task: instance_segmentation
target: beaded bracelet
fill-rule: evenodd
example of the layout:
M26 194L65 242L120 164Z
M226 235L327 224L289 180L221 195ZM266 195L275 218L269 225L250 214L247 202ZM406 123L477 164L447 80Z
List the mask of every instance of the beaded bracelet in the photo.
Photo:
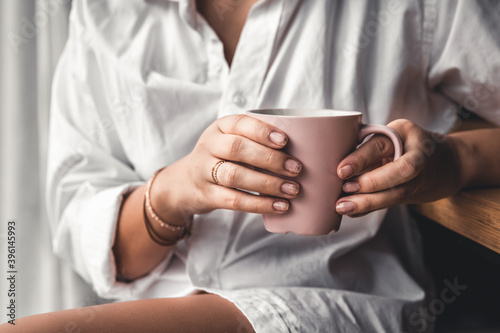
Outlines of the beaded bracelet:
M149 180L146 186L144 200L144 218L146 226L148 233L153 241L158 244L162 246L172 246L182 239L190 235L190 225L188 222L185 226L174 225L164 221L157 215L153 208L151 204L151 188L153 183L157 176L164 168L161 168L153 174L153 175ZM161 227L173 232L179 232L179 235L174 239L176 240L166 241L159 236L154 230L154 229L150 223L150 218L158 223Z

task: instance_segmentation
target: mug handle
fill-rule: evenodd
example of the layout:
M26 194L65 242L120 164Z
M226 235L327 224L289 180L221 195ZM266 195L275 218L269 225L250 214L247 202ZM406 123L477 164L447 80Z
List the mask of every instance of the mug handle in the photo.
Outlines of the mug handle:
M394 146L394 156L393 160L395 161L401 157L403 151L403 147L402 142L398 134L391 128L386 126L380 125L362 124L359 134L359 142L362 142L368 135L373 134L381 134L387 136L392 142Z

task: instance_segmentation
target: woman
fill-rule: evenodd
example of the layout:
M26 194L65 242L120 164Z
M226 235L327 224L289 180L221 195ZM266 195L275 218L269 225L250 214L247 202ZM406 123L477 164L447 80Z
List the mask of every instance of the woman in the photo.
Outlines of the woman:
M346 332L431 331L433 322L420 315L432 297L430 282L422 263L417 229L403 206L394 205L430 201L454 194L464 187L500 184L499 166L500 131L496 129L444 135L455 123L458 104L500 125L498 21L499 5L473 2L423 1L402 4L398 1L256 0L224 1L119 1L87 0L74 3L70 37L55 77L53 100L48 194L56 253L68 260L101 296L128 301L19 319L15 328L22 331L75 329L112 332L143 331ZM341 162L336 173L345 181L346 196L331 204L345 217L339 233L315 237L269 234L263 227L260 214L284 214L300 191L300 183L256 172L247 166L261 167L282 176L295 177L302 169L301 162L279 150L288 142L285 132L243 115L244 110L269 107L326 108L363 111L365 122L386 123L401 135L405 152L399 161L389 162L392 147L386 138L376 136ZM267 194L257 197L240 189Z

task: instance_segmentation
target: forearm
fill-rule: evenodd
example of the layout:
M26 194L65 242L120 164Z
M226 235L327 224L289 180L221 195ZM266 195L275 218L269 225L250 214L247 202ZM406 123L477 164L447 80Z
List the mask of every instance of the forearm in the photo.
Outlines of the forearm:
M148 185L144 185L137 188L124 199L117 228L116 241L113 249L118 272L123 277L129 279L137 278L146 274L159 264L172 249L172 246L165 246L158 243L176 243L183 231L160 226L159 222L152 217L150 211L145 212L145 191ZM179 175L179 168L183 168L177 162L164 169L156 175L149 191L150 199L150 204L158 218L165 223L174 226L185 227L193 214L188 214L180 209L183 205L178 202L180 189L175 180L184 178ZM150 226L149 233L146 224ZM155 242L152 237L156 238Z
M462 170L461 171L464 181L465 187L492 186L500 185L500 128L494 128L492 129L486 129L467 131L450 134L450 138L454 141Z
M160 263L163 258L171 251L171 247L166 247L156 244L149 235L146 228L143 211L145 185L137 188L124 199L118 223L115 244L113 248L118 272L119 275L128 279L133 279L144 275ZM154 229L160 234L163 231Z

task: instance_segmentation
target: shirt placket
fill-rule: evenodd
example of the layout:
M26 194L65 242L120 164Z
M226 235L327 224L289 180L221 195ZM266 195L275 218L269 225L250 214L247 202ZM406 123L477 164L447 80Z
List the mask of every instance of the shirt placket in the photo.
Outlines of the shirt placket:
M253 7L243 28L227 79L224 83L218 116L220 117L232 114L240 114L250 109L255 108L261 88L268 70L279 25L283 10L284 0L268 0L259 3Z
M181 18L188 26L198 33L201 40L202 49L200 51L203 55L205 61L203 66L199 68L199 72L195 79L197 83L222 91L225 80L228 76L229 68L225 60L223 45L215 32L201 15L197 12L195 0L179 0L179 13Z
M205 47L207 59L207 64L205 69L206 75L206 80L205 84L213 87L213 88L222 90L229 71L229 67L224 56L224 48L222 43L215 32L201 16L199 16L200 20L200 24L199 31L205 43Z

